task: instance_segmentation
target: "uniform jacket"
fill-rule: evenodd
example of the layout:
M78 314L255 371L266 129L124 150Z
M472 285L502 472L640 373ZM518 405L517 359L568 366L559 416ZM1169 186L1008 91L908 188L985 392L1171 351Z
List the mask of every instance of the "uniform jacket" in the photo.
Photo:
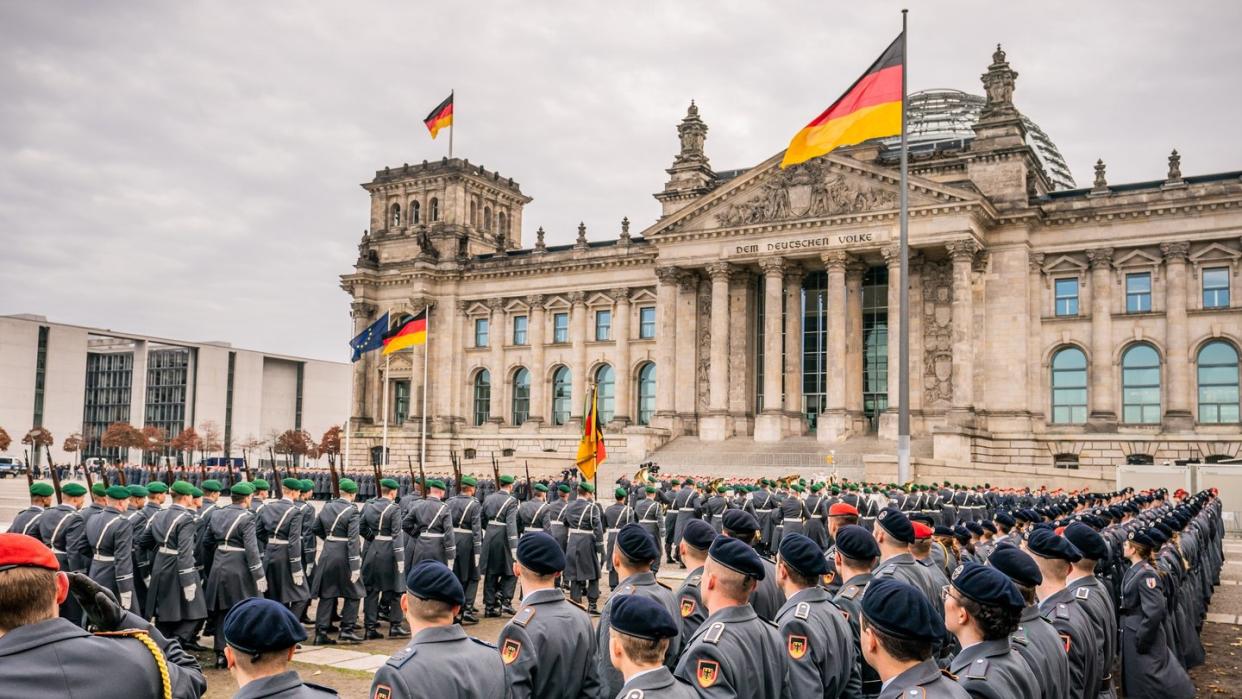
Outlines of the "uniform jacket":
M750 604L724 608L712 613L691 639L680 659L674 675L695 687L700 697L736 697L750 699L775 699L788 696L789 677L786 650L775 626L759 618Z
M138 539L138 547L143 549L151 562L150 581L144 604L144 617L157 618L162 622L175 622L207 618L205 596L195 564L195 519L192 511L183 506L175 504L168 509L156 513ZM191 587L194 591L194 598L187 601L185 591Z
M665 667L661 666L634 676L625 683L620 693L616 695L619 699L694 699L698 696L694 688L677 678Z
M1070 667L1070 689L1067 696L1073 699L1094 698L1103 674L1103 663L1098 656L1092 623L1085 610L1067 587L1040 601L1039 606L1041 612L1054 626L1065 645Z
M99 584L109 589L123 601L123 597L130 597L130 609L137 600L132 599L134 589L132 548L133 544L132 528L119 510L108 506L88 521L86 526L85 547L81 552L91 556L89 576Z
M957 681L974 699L1038 699L1042 692L1031 669L1022 657L1012 649L1008 637L996 640L979 642L962 650L950 663L949 671L957 677Z
M41 539L40 532L39 521L43 516L45 510L42 506L33 505L19 512L10 525L7 533L16 533L25 534L37 539Z
M580 498L571 502L562 513L562 518L567 526L566 566L564 572L564 578L571 581L599 579L601 572L600 560L604 549L604 530L599 508L594 502Z
M909 699L913 697L920 699L970 699L970 695L965 689L943 674L932 659L928 659L910 668L891 679L879 694L879 699Z
M89 568L89 556L82 554L85 532L85 523L80 513L69 504L61 504L48 509L40 519L39 524L40 537L55 554L62 570L84 572Z
M833 699L840 697L859 697L861 693L861 667L855 649L850 628L842 611L822 588L812 587L797 592L782 606L775 619L788 656L789 678L791 693L794 697Z
M388 696L394 699L422 698L447 699L506 699L510 696L504 672L504 666L495 646L467 635L460 625L428 628L418 632L407 646L394 654L376 671L370 696Z
M206 603L209 611L225 612L242 599L258 596L258 581L264 578L263 565L255 533L255 515L239 505L230 504L213 511L204 538L204 546L213 552L211 572L206 583Z
M337 692L333 689L309 683L304 683L296 671L290 670L279 674L254 680L241 688L233 695L233 699L319 699L338 696Z
M765 570L765 576L763 580L758 581L755 588L750 597L750 604L761 619L770 622L774 620L778 611L786 603L786 598L776 579L777 574L775 565L770 559L761 556L761 560Z
M700 588L703 571L703 565L690 571L677 592L678 614L675 618L679 618L682 630L681 634L682 646L686 645L707 617L707 610L702 601Z
M1063 641L1049 621L1041 615L1037 604L1025 607L1021 615L1018 628L1010 637L1012 647L1023 657L1036 679L1042 699L1053 699L1068 696L1070 680L1069 662Z
M1122 586L1120 628L1121 632L1122 686L1127 699L1188 699L1195 696L1195 690L1187 674L1168 647L1163 623L1167 608L1159 574L1150 563L1142 561L1132 565L1126 572Z
M603 697L594 656L596 652L596 637L590 618L585 610L569 601L560 589L550 588L530 592L523 599L520 609L501 631L498 642L506 679L514 699L570 699Z
M364 540L362 559L362 581L366 590L401 592L405 591L403 537L400 527L400 507L386 498L377 498L365 504L359 522L360 534Z
M518 519L519 501L508 492L499 491L488 496L482 505L481 514L481 525L485 528L481 544L480 570L485 575L512 576L513 552L516 547L519 534Z
M309 599L309 589L304 570L302 554L302 511L293 501L284 499L268 500L264 508L258 512L256 525L263 535L256 532L256 538L265 542L264 554L265 574L269 586L265 596L283 604L292 604Z
M607 697L616 696L624 682L622 675L612 664L608 650L610 630L609 620L613 601L620 595L640 595L657 601L666 608L673 619L679 618L677 598L670 589L657 582L654 573L648 571L631 575L621 581L615 593L609 597L603 608L597 628L596 656L595 661L598 667L598 675L604 688L603 696ZM665 664L670 670L675 668L682 644L680 635L671 639L665 658Z
M1103 584L1092 575L1067 582L1067 588L1078 601L1090 620L1095 634L1097 656L1100 660L1100 694L1111 690L1112 679L1111 673L1117 650L1117 620L1113 603Z
M845 581L841 590L832 599L845 616L854 646L855 654L860 666L861 690L864 696L873 696L879 692L880 682L877 672L866 661L862 654L860 633L861 605L866 586L873 577L870 573L856 575Z
M360 515L355 503L342 499L327 502L319 512L313 525L314 534L323 540L323 549L313 574L310 589L310 597L360 599L366 595L361 580Z
M521 503L518 509L519 513L519 528L522 533L534 531L544 531L548 526L549 505L546 500L530 499Z
M448 564L456 558L456 545L451 515L447 504L434 496L413 501L408 512L403 519L402 528L410 537L406 543L406 553L412 564L429 559Z

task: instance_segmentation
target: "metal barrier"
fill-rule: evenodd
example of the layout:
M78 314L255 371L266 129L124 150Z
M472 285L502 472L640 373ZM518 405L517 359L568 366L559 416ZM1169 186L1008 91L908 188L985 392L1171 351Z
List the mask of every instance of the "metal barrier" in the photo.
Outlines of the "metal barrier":
M1185 465L1125 465L1117 467L1117 483L1119 488L1132 487L1138 490L1164 487L1171 493L1180 488L1192 493L1209 488L1217 487L1222 503L1222 517L1228 533L1242 533L1242 465L1189 463Z

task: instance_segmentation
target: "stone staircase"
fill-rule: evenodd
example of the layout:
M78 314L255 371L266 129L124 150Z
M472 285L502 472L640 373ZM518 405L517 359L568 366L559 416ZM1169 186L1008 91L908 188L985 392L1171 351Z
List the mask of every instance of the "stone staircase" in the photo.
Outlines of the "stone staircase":
M829 476L835 471L840 478L861 478L864 472L864 457L871 455L896 456L896 443L871 435L864 435L833 443L821 443L812 436L787 438L775 443L754 442L751 437L734 437L721 442L705 442L694 436L678 437L656 450L650 457L666 473L690 473L720 477L783 476L796 473L802 476ZM911 450L914 457L930 457L932 450L931 438L912 440ZM828 462L828 457L832 457L832 466Z

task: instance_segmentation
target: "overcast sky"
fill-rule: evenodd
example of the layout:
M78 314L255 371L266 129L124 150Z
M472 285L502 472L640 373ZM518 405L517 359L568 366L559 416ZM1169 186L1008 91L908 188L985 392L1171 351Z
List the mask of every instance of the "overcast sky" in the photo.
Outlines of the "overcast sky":
M625 215L641 230L659 215L655 200L677 147L675 127L693 97L709 129L706 149L716 170L751 166L772 155L848 86L900 30L899 2L780 2L298 2L5 2L0 19L0 313L34 312L64 322L329 359L348 359L348 300L337 278L350 270L369 209L361 184L379 168L444 156L448 134L432 142L420 119L453 89L457 89L455 153L514 178L534 201L524 212L525 245L542 225L551 243L571 242L581 219L591 238L614 237ZM1242 3L1236 2L911 2L909 89L956 88L982 94L979 78L999 41L1019 75L1014 102L1058 143L1080 186L1090 185L1095 158L1106 160L1110 183L1163 178L1169 149L1180 149L1185 175L1242 169L1242 139L1239 135Z

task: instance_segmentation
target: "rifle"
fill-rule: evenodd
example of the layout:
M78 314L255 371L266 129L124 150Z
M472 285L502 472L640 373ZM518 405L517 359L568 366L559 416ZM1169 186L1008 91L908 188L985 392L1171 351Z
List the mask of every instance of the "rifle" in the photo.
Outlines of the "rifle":
M462 475L460 463L456 455L455 450L450 450L450 459L454 474L454 481L458 489L460 489Z
M333 458L329 458L329 466L331 481L331 491L334 498L339 498L339 481Z
M529 469L529 465L528 460L524 460L526 485L526 494L527 500L533 499L533 487Z
M248 452L243 449L243 456L242 469L246 479L246 481L252 481L251 475L248 463Z
M422 461L420 460L419 468L420 486L420 495L424 500L427 496L427 482ZM407 460L410 461L410 457L407 453Z
M50 450L50 446L45 444L45 451L47 455L49 467L58 504L62 504L63 500L59 475L56 467L53 461Z
M269 447L269 460L271 460L273 476L271 485L276 498L280 498L283 497L283 484L279 475L277 464L274 458L274 453L272 447Z
M493 450L491 453L492 468L493 466L494 485L497 491L500 487L500 476L497 461Z
M33 486L34 482L33 469L32 462L30 456L29 450L24 450L26 461L26 473L28 482L28 486Z
M208 480L206 467L205 460L200 460L200 487L202 481Z
M122 486L127 486L127 476L125 470L119 463L116 467L116 470L119 483Z
M171 461L166 461L166 485L171 486L175 479L172 466Z
M88 463L83 463L83 471L87 485L88 490L91 491L92 497L94 497L93 488L93 480L91 476Z
M412 462L411 458L407 454L407 466L412 483L413 484L417 483L417 479L413 469ZM411 492L413 490L411 487Z
M383 462L386 461L386 455L377 462L372 463L375 481L375 493L378 498L380 492L380 482L383 478Z

